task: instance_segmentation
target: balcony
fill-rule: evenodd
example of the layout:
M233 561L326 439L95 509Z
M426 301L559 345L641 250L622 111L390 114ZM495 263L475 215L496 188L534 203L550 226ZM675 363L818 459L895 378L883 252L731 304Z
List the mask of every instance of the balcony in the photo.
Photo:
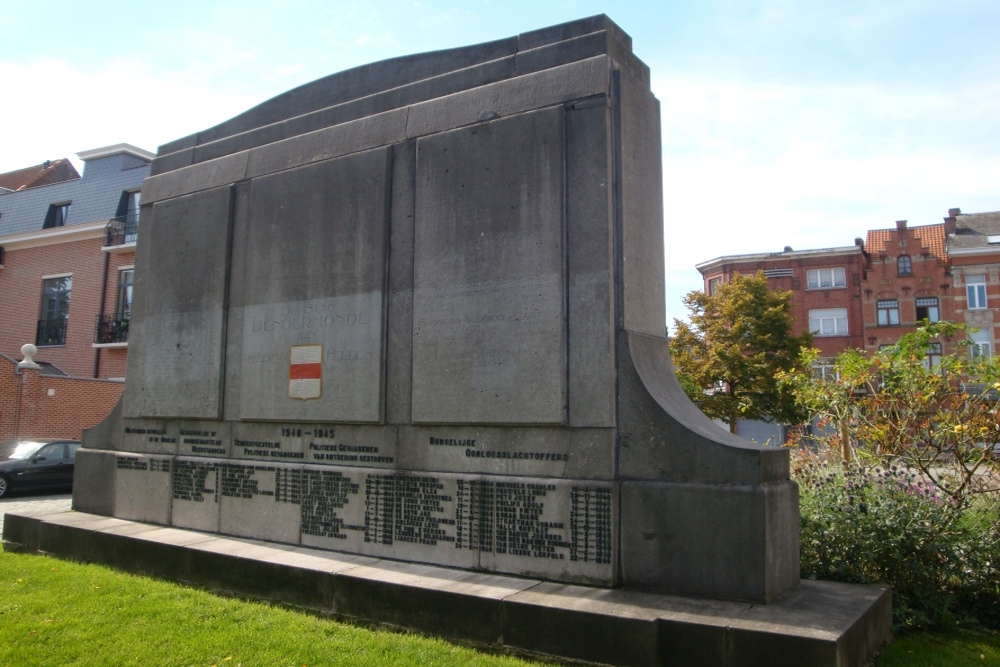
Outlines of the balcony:
M42 320L38 320L36 331L36 346L44 346L65 345L66 335L68 324L68 318L60 318L62 319Z
M104 247L105 251L113 253L130 252L134 250L137 236L139 217L139 209L134 209L121 216L117 216L110 221L106 227L106 235Z
M98 317L96 331L95 347L123 347L127 345L129 324L129 313L120 314L102 315Z

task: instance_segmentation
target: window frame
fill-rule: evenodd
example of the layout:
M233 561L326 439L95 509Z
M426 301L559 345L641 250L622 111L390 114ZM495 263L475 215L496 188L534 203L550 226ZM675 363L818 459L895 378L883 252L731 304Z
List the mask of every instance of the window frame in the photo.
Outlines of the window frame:
M886 326L898 326L900 323L899 299L880 299L876 301L876 317L877 325L881 327Z
M807 290L830 289L842 289L847 287L846 278L846 271L845 267L830 267L826 268L809 269L806 271L807 283ZM824 279L828 274L829 283L824 285Z
M53 203L49 205L43 224L43 229L51 229L63 227L67 224L72 201L64 201L66 202Z
M912 260L910 256L905 254L899 256L897 259L897 272L899 276L913 276L912 265Z
M973 359L983 356L988 359L992 357L992 342L989 330L979 329L977 330L971 330L968 332L969 338L972 343L970 347L970 354Z
M925 320L931 323L935 323L940 321L940 301L938 297L917 297L915 301L915 318L918 323ZM921 317L921 309L927 309L925 317ZM933 300L933 304L928 303ZM931 315L933 310L933 318ZM927 302L922 304L922 301Z
M41 295L39 308L38 327L36 333L36 346L44 346L65 345L69 314L71 304L73 273L60 275L42 276ZM58 285L55 281L64 281L62 285Z
M848 308L830 308L828 309L813 309L809 310L808 315L809 329L814 337L820 337L824 338L829 337L848 336L850 331L849 325ZM833 322L832 332L823 333L824 322ZM818 326L814 326L814 322L818 323ZM841 321L843 325L842 330L840 326Z
M966 306L968 310L982 310L988 308L987 285L986 274L971 274L965 276L966 290Z

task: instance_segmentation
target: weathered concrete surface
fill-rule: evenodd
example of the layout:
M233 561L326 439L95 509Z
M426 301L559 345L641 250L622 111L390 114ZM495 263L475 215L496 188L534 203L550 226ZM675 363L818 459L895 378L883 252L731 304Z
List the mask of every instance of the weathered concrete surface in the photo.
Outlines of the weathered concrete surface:
M688 598L615 589L595 588L394 561L154 526L79 512L7 514L3 535L4 548L99 563L243 596L259 597L351 621L382 624L425 632L486 647L612 665L835 667L861 666L885 642L891 627L890 592L884 587L806 581L766 605Z

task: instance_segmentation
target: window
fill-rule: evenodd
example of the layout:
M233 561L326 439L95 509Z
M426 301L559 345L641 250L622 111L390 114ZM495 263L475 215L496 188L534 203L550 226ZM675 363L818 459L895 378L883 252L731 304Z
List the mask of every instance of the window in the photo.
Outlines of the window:
M975 330L969 332L969 337L973 344L970 349L973 358L982 357L988 358L992 356L991 351L991 344L989 332L984 330Z
M58 276L43 279L41 308L36 335L36 345L64 345L65 341L72 283L72 276Z
M812 378L828 382L839 380L839 372L832 360L821 360L811 365Z
M940 321L939 314L938 297L925 297L916 299L916 319L918 322L926 320L931 323Z
M848 335L847 308L840 308L838 309L821 309L809 311L809 326L812 334L818 336L841 336Z
M63 203L50 205L45 219L43 225L43 229L46 229L65 226L68 218L70 207L70 201Z
M924 368L931 369L938 367L941 363L942 349L942 343L930 343L926 352L926 356L923 362Z
M967 309L984 309L987 307L986 292L986 278L985 274L980 274L976 275L966 275L967 305Z
M129 319L132 300L134 269L122 269L119 273L118 289L116 307L116 319L123 320Z
M715 295L718 289L722 283L722 277L717 277L709 280L708 286L709 290L708 292L710 296Z
M907 255L900 255L897 260L898 276L908 276L912 275L912 265L911 258Z
M879 326L884 326L897 325L900 323L899 314L899 307L898 300L893 299L891 300L879 300L876 302L877 314L877 322Z
M129 221L133 220L137 222L139 217L141 191L126 192L126 214Z
M839 287L846 287L845 269L841 267L836 268L824 269L813 269L807 271L807 289L817 289Z

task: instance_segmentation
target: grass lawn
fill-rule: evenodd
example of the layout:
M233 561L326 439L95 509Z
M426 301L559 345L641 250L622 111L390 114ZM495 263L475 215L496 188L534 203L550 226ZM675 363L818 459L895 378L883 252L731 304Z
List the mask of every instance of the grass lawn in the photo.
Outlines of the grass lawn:
M259 603L226 598L166 582L125 574L96 565L84 565L48 558L0 551L0 665L35 666L133 665L226 667L249 666L282 667L428 665L507 666L539 664L507 656L490 655L423 636L365 629Z
M1000 667L1000 633L973 629L954 629L937 633L918 633L897 637L883 653L878 662L876 667Z
M118 572L104 567L0 551L0 665L35 666L134 665L228 667L249 666L284 667L428 665L512 666L540 664L508 656L491 655L419 635L370 630L264 604L221 597L170 583ZM929 666L937 667L1000 666L1000 633L958 629L943 633L906 635L896 639L879 658L878 667Z

